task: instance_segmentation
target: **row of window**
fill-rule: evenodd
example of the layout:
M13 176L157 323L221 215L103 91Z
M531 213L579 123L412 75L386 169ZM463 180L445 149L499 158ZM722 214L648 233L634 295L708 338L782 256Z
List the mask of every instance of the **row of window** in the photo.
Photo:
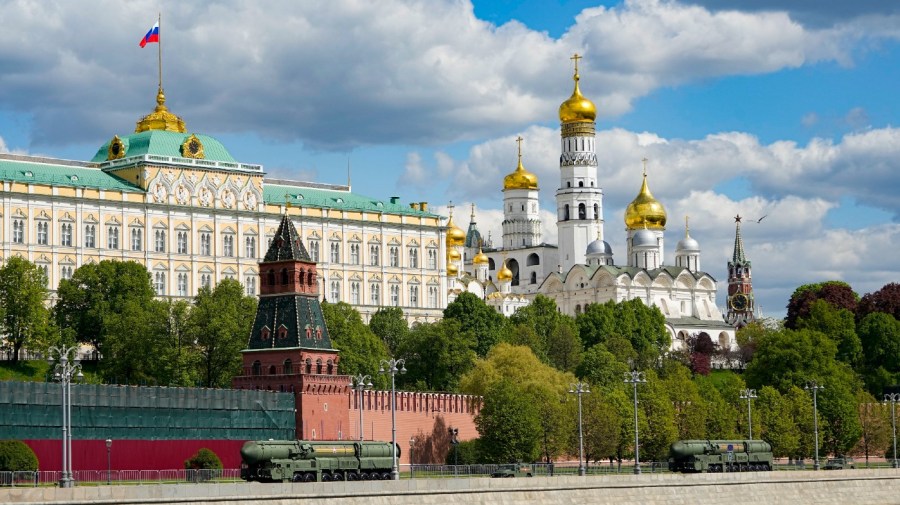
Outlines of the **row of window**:
M371 266L381 266L381 245L371 244L368 250L367 264ZM394 267L401 267L400 246L388 246L388 261L387 266ZM351 243L349 247L349 259L348 264L359 265L361 260L361 244ZM341 263L341 242L331 240L329 260L332 263ZM419 248L409 247L407 253L407 268L419 268ZM311 259L316 262L320 262L320 240L310 240L308 249ZM428 248L426 269L437 269L438 261L438 251L434 248Z
M130 251L144 251L144 229L140 227L130 227ZM98 248L97 233L97 225L87 223L84 227L83 248ZM106 249L120 250L120 226L108 226L106 232ZM156 229L153 235L153 252L167 253L167 230ZM176 253L181 254L190 254L190 237L188 231L177 231L176 236ZM230 257L235 256L235 234L226 233L222 235L221 256ZM60 245L68 247L73 246L73 223L60 223ZM200 232L200 255L213 256L212 239L212 232ZM37 245L49 245L49 221L37 221ZM24 232L25 224L23 219L14 219L12 225L13 232L12 239L13 243L23 244L25 240ZM256 258L257 237L247 236L244 241L246 258Z
M581 220L592 219L599 219L600 217L599 205L594 203L593 208L593 216L588 216L587 209L584 203L580 203L578 206L578 215L577 219ZM563 220L570 220L570 208L569 204L565 204L563 211Z
M357 281L350 281L350 299L347 301L352 305L358 305L362 304L362 283ZM382 305L381 294L381 283L369 283L369 295L368 304L378 306ZM401 304L401 285L392 283L389 287L389 306L399 307ZM420 307L420 285L408 285L408 302L407 306L414 307ZM437 308L439 301L439 288L436 286L427 286L427 308ZM334 302L341 301L341 282L334 280L330 282L330 300Z

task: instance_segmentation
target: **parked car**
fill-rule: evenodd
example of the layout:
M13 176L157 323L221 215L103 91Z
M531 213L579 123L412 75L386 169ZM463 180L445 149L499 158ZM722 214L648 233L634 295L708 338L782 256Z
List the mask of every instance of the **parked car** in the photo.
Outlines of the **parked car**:
M847 457L838 457L829 459L828 459L826 463L823 468L826 470L855 469L855 462L853 458Z
M525 464L509 464L507 465L500 465L496 471L491 474L491 477L498 478L529 477L533 477L532 466Z

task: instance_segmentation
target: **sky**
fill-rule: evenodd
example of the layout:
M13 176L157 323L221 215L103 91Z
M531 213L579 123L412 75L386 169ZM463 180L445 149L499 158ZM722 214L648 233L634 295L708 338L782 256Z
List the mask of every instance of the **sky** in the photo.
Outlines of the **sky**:
M465 226L474 203L479 230L500 242L503 176L516 168L516 136L523 136L523 165L539 177L545 242L556 243L554 191L559 186L559 104L572 94L572 53L580 54L581 91L597 105L598 176L604 193L605 234L618 264L625 261L624 209L639 191L644 157L651 191L668 211L665 263L671 264L688 215L691 235L701 244L701 267L720 282L718 304L724 308L727 262L733 253L736 214L744 217L742 232L758 305L766 316L783 317L792 290L805 283L843 279L861 295L900 280L900 99L900 2L827 0L520 0L444 0L210 1L202 2L97 0L90 2L0 0L0 151L87 160L112 136L131 133L136 121L153 109L158 78L158 45L137 45L161 12L163 83L169 108L184 119L189 131L216 136L240 162L262 164L271 178L345 184L350 170L353 191L376 198L426 202L443 214L452 200L458 225Z

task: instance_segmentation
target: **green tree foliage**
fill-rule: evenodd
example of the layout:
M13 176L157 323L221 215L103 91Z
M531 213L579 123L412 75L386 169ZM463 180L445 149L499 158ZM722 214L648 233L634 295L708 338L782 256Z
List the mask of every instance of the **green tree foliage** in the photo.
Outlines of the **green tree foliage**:
M475 423L481 439L480 446L485 459L492 462L505 463L524 461L533 461L539 453L540 420L538 416L538 412L529 396L525 394L521 385L509 379L502 379L491 384L484 397L483 406L475 418Z
M222 462L215 452L207 448L202 448L189 459L185 460L184 465L185 469L202 470L221 470L223 467Z
M469 292L459 293L457 298L447 306L443 313L444 319L453 319L459 322L462 331L471 332L476 338L476 351L479 356L486 356L489 350L500 341L505 331L506 318L475 295Z
M695 376L694 380L699 394L706 408L706 422L705 426L706 438L713 439L733 439L738 436L736 430L737 422L737 412L733 405L726 401L713 380L710 376Z
M375 335L363 321L358 311L345 302L337 303L322 303L323 315L334 347L340 351L340 372L349 375L364 374L371 375L373 383L378 387L385 387L390 385L389 380L386 376L375 373L379 368L381 360L389 358L388 350L383 341Z
M595 386L606 387L617 386L622 383L624 373L629 371L628 365L622 361L618 360L614 354L608 351L604 344L596 344L585 352L582 360L576 371L576 375L580 378Z
M900 320L900 283L893 282L885 285L878 291L864 295L860 301L857 311L857 318L860 319L874 312L880 312L892 315L895 319Z
M790 412L790 416L797 428L800 435L798 439L795 453L786 455L797 459L810 458L814 456L815 441L814 436L815 431L813 417L814 410L812 394L798 386L791 386L782 396ZM818 412L819 426L823 426L824 421L820 412Z
M792 406L789 399L784 397L773 387L765 386L758 391L758 397L754 402L754 436L765 440L772 445L774 457L788 457L800 454L800 441L801 435L799 427L792 415Z
M115 319L129 308L147 305L154 297L149 274L145 267L139 263L131 261L104 260L97 264L84 264L75 271L72 278L62 280L58 287L58 301L54 308L58 327L71 330L77 342L92 344L105 357L107 343L118 336L111 331L111 326L118 328L124 326Z
M785 327L791 329L798 329L797 321L808 316L812 303L820 299L826 301L836 308L846 309L855 314L859 297L847 283L839 281L828 281L820 283L803 285L795 289L787 305L787 315L785 321Z
M861 319L857 327L857 332L862 343L864 368L863 376L869 391L878 396L882 394L886 386L896 384L900 378L900 323L891 315L880 312L872 312Z
M628 436L631 432L622 424L628 424L630 411L629 400L619 383L613 387L592 387L591 393L583 396L583 422L584 448L586 461L600 461L613 458L619 454L622 447L626 445L621 437ZM578 449L577 445L578 440L573 437L570 453L577 454Z
M796 319L796 329L807 329L821 332L832 339L838 348L836 358L854 367L860 364L862 356L862 346L856 331L855 315L849 310L842 308L837 308L823 299L817 299L809 304L807 316Z
M706 439L707 406L699 391L697 384L691 378L691 371L679 362L675 360L667 360L660 378L663 390L668 394L669 400L674 409L674 424L677 431L677 439Z
M850 370L844 370L840 373L834 374L826 383L826 388L818 393L818 408L821 416L825 422L823 427L820 423L820 429L822 437L822 445L825 449L827 454L841 455L849 453L857 444L862 434L858 412L858 406L855 393L854 377Z
M0 440L0 471L37 471L39 462L33 450L23 442L18 440Z
M33 346L39 342L46 333L49 321L44 302L47 296L46 284L47 280L43 271L28 260L13 255L0 269L0 329L13 350L12 362L17 364L20 350L25 345Z
M646 375L647 382L638 385L639 410L643 413L646 420L646 425L640 425L641 458L645 460L665 460L668 456L668 452L672 443L678 439L678 431L675 421L675 408L667 391L665 383L657 377L653 370L647 370ZM633 385L627 383L625 386L633 393Z
M515 326L528 328L536 338L520 338L516 340L506 340L511 343L521 345L528 345L541 360L549 363L558 369L565 371L574 371L580 361L582 346L573 318L560 313L554 300L543 295L538 294L529 305L518 310L510 319L510 323ZM519 331L528 335L523 329Z
M402 309L398 307L381 307L372 316L369 322L369 327L372 332L382 340L391 355L397 355L399 343L403 342L410 330L403 313Z
M851 453L857 457L862 456L868 465L870 456L884 454L889 458L893 451L892 442L892 425L890 405L879 402L868 392L860 391L856 395L861 433L860 438Z
M207 287L201 288L195 299L193 308L188 315L186 335L196 344L198 355L198 366L202 383L206 387L229 387L233 377L239 374L241 369L241 351L246 346L257 308L257 301L255 297L245 296L243 287L237 280L225 279L211 290Z
M665 327L665 319L658 308L645 306L638 298L619 303L609 302L602 304L590 304L581 315L576 318L576 322L582 342L589 347L599 343L605 343L610 339L616 337L622 338L629 342L636 355L636 367L643 369L655 364L659 356L670 348L670 339ZM607 346L610 351L615 352L612 347Z
M803 386L809 380L815 379L819 380L829 376L836 366L837 345L831 339L818 331L785 329L780 331L770 331L760 340L753 361L746 367L745 380L750 387L758 389L768 384L782 392L786 391L793 385Z
M416 326L399 342L397 355L406 360L407 374L398 378L401 384L407 388L432 391L457 391L460 378L473 367L477 356L475 352L476 341L473 333L462 331L459 322L453 319L445 319L435 323L424 323Z

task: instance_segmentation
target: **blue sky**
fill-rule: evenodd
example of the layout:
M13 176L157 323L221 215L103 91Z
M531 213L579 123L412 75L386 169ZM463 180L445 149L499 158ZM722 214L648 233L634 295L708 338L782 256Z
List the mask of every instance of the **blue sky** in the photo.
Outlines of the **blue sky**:
M195 5L166 1L68 3L0 1L0 19L8 20L0 36L0 150L86 160L111 136L131 132L135 121L153 109L157 75L155 44L141 50L137 43L161 11L165 89L170 109L184 118L189 130L217 136L240 161L263 164L271 177L345 184L350 163L354 191L385 199L395 194L405 201L428 201L440 211L451 199L458 207L476 204L479 227L499 239L502 177L516 166L515 136L524 136L524 166L539 176L547 242L555 242L553 193L558 183L558 105L571 94L571 53L583 53L581 89L598 107L598 153L604 197L606 236L617 258L624 258L623 209L639 190L642 158L647 157L650 187L669 212L666 262L683 234L683 216L690 215L691 233L702 245L701 267L722 282L718 305L724 306L725 265L733 247L735 213L766 220L744 226L745 247L753 263L756 298L767 315L781 316L791 291L802 283L844 279L862 294L900 280L900 218L897 175L900 164L900 100L900 8L896 2L687 0L569 1L564 0L383 2L326 1L316 2L216 0Z

